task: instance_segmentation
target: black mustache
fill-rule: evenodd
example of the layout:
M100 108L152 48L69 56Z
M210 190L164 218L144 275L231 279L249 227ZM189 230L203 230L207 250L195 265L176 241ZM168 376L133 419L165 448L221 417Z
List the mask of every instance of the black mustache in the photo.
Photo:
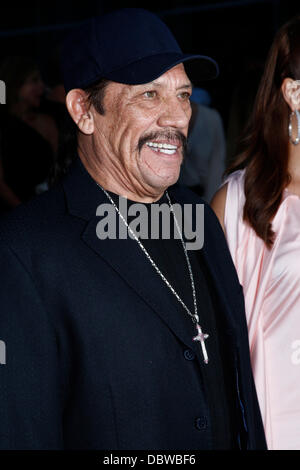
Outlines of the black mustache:
M174 140L179 142L182 146L182 149L184 154L186 153L187 145L187 138L179 131L169 131L165 132L153 132L146 135L140 138L138 144L138 151L140 152L142 148L146 143L146 142L151 141L162 139L167 142L172 142L174 145Z

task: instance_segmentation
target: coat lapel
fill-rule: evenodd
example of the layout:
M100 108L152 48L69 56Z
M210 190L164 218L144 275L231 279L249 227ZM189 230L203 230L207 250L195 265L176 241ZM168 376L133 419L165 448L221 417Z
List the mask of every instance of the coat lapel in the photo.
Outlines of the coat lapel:
M183 308L161 278L135 240L128 238L124 240L112 239L99 240L96 235L96 225L99 219L91 220L82 237L83 241L88 245L110 265L127 284L132 289L153 309L176 335L190 348L194 348L194 344L192 338L195 334L194 328L192 322L187 316Z
M87 224L85 229L81 236L82 240L99 256L106 261L124 281L132 289L159 315L162 320L183 343L188 347L199 353L198 349L192 338L197 334L192 321L169 289L146 257L136 241L129 237L123 240L117 239L110 239L100 240L96 233L96 226L100 219L95 214L100 203L108 203L106 196L102 192L78 159L64 182L64 188L69 212L74 216L86 220Z
M78 157L63 183L66 196L67 207L71 215L85 220L87 224L85 229L81 236L83 241L99 256L107 262L115 271L161 318L181 341L197 353L198 349L192 339L195 334L195 328L191 320L178 301L157 273L135 240L129 237L125 240L113 239L100 240L96 234L96 227L99 220L96 214L97 207L102 203L108 203L107 198L84 167ZM223 234L214 232L220 230L206 205L205 218L205 236L202 254L212 278L216 289L216 293L219 297L225 314L225 320L228 327L226 332L236 339L237 323L235 317L239 313L235 303L236 294L232 292L232 286L238 285L236 275ZM198 197L175 186L169 190L172 201L182 204L192 204L201 202Z

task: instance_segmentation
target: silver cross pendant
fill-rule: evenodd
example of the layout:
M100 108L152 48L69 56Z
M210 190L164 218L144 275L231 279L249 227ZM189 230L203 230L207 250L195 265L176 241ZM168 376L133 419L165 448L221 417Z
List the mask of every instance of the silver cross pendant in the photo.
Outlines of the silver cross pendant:
M202 351L205 363L208 364L208 355L206 350L205 341L209 336L209 335L202 332L201 326L197 323L196 326L198 333L193 339L193 341L199 341L201 344Z

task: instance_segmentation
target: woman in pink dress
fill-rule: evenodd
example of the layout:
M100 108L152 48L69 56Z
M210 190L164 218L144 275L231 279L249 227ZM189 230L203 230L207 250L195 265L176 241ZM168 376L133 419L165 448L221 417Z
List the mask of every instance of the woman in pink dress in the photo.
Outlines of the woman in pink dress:
M300 16L285 24L277 33L269 54L242 150L234 164L229 170L227 178L212 200L212 205L223 227L239 278L244 290L252 366L269 449L300 449L300 112Z

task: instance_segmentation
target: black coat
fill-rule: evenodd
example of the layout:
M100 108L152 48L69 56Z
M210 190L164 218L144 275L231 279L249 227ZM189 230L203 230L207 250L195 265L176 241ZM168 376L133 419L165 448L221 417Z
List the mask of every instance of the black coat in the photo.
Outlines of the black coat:
M185 449L210 449L212 440L209 415L198 364L203 361L199 345L192 341L195 331L193 324L175 298L155 272L134 240L99 240L96 235L96 207L107 199L78 160L63 183L3 218L0 224L0 254L1 276L0 312L0 339L6 344L6 364L0 365L0 449ZM236 394L247 432L248 449L265 449L265 440L251 371L242 291L220 226L209 206L205 204L205 236L203 256L215 284L215 292L219 299L227 336L232 348L236 373L236 386L232 393ZM172 198L181 203L204 202L188 190L174 187L169 190Z

